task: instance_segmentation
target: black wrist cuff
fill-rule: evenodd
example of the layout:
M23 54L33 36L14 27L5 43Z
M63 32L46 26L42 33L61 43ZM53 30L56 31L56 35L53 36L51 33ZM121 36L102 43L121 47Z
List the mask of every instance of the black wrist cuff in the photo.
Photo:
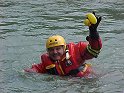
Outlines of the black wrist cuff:
M90 31L90 35L89 35L91 39L99 39L99 33L96 31Z

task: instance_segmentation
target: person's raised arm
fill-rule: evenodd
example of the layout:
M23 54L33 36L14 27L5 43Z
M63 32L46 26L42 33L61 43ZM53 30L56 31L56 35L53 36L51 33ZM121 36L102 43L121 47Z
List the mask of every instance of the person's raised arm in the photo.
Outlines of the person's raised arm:
M89 15L87 15L87 19L84 21L88 20L88 24L85 23L85 25L89 26L89 36L86 37L86 40L89 41L89 45L87 47L88 52L94 56L95 57L97 57L100 52L101 47L102 49L102 44L101 39L97 30L97 28L101 20L101 16L99 17L96 16L94 12L93 13L89 13Z

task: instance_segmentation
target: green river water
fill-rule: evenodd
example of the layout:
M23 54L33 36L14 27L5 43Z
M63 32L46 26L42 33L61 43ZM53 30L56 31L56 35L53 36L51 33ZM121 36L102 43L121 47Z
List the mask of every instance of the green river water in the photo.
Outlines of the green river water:
M124 93L124 0L0 0L0 93ZM67 42L74 42L76 43L81 40L85 41L85 38L88 34L88 27L84 26L83 22L86 14L93 11L96 11L96 15L102 15L102 20L98 28L99 33L102 39L103 47L99 56L99 57L86 62L91 62L96 72L99 76L95 78L83 79L85 78L77 78L63 77L47 75L30 73L26 73L22 72L23 68L30 67L32 63L40 63L40 55L46 51L45 46L46 39L50 36L54 34L58 34L63 36Z

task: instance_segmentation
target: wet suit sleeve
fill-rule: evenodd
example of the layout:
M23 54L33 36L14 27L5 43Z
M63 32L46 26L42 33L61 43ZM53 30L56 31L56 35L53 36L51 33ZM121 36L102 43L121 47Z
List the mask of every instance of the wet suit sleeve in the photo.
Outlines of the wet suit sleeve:
M32 64L32 66L33 67L24 69L24 71L29 72L33 72L42 73L46 73L46 70L44 64L42 62L38 64Z
M45 70L42 63L38 63L40 64L32 64L32 66L33 67L24 69L25 72L34 72L41 73L45 73Z
M89 36L87 36L88 42L79 42L75 47L76 50L78 51L79 51L80 54L82 59L85 60L91 59L95 57L95 58L99 55L100 51L100 50L102 47L102 42L100 37L96 39L97 38L92 38ZM78 49L79 50L77 50L77 49Z

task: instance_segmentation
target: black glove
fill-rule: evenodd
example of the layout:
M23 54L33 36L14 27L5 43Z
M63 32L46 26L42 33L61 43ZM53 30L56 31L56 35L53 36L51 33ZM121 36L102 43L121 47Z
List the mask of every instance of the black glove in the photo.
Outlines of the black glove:
M89 29L90 33L89 34L90 38L94 39L98 39L99 37L99 35L97 31L97 28L102 18L101 19L101 15L100 17L96 17L95 12L93 12L93 13L97 19L97 23L95 24L91 24L91 26L89 26Z

